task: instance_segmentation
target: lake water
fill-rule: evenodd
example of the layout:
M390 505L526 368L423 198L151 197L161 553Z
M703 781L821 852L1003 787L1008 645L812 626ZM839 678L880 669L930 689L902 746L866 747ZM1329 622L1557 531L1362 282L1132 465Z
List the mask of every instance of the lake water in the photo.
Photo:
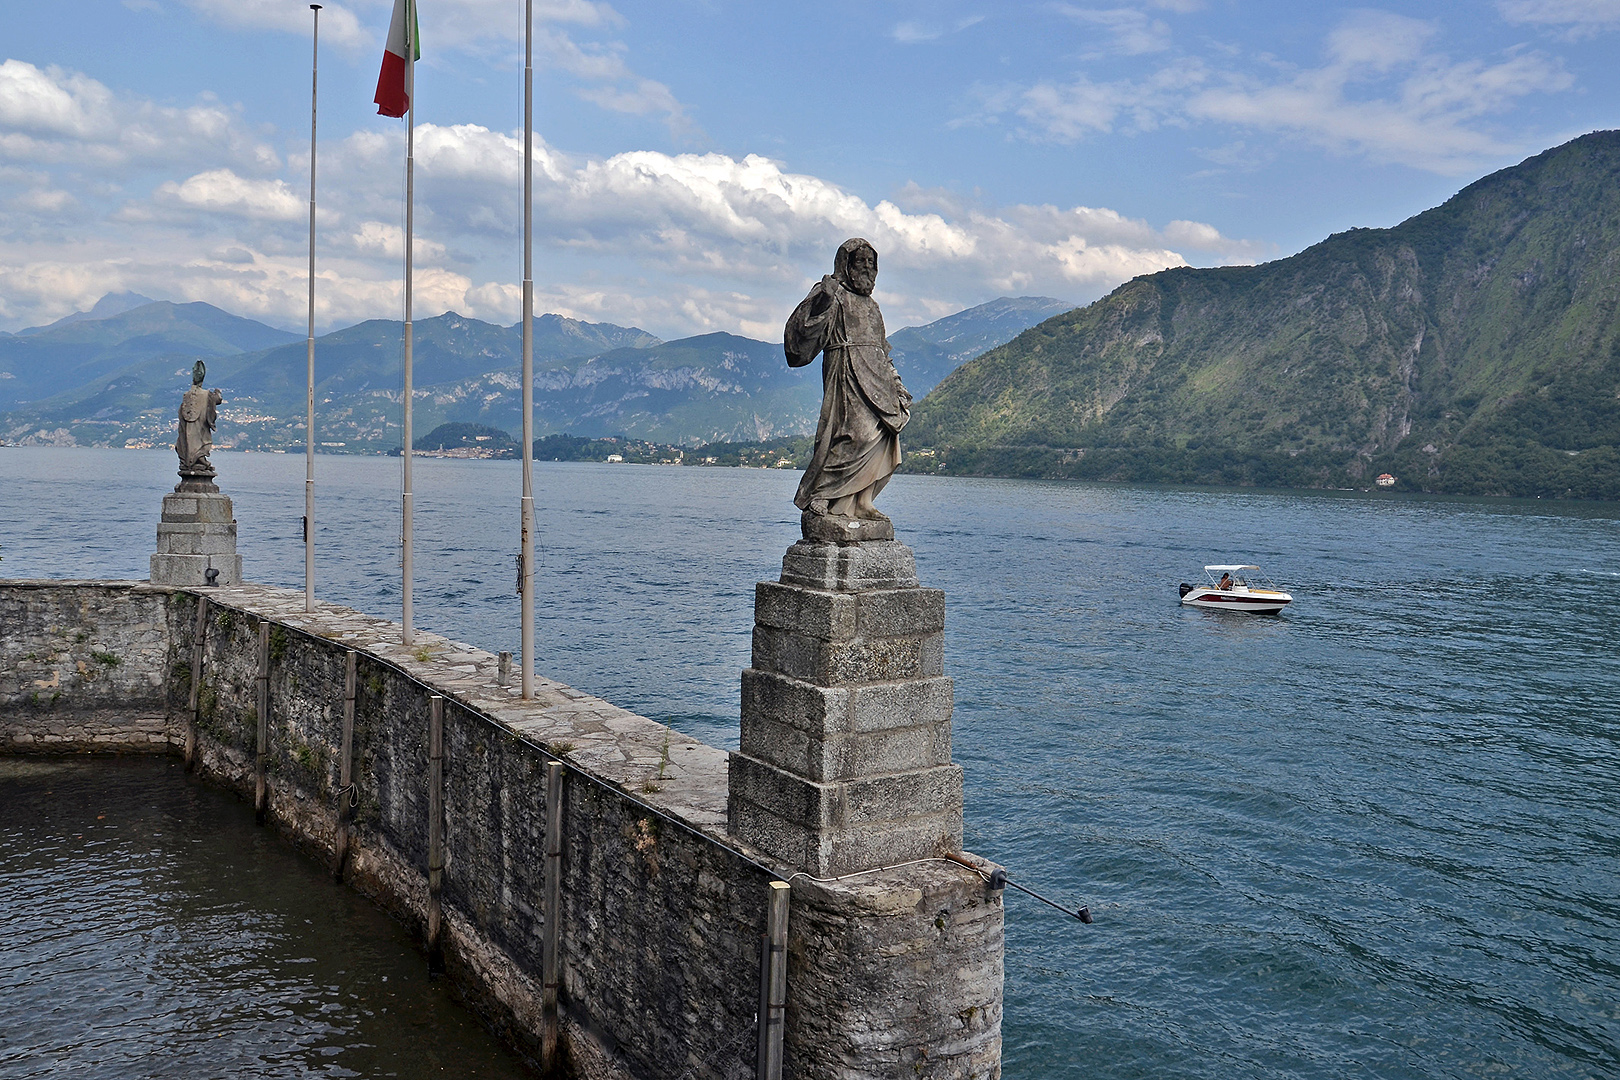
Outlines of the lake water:
M1620 580L1620 506L1334 493L1267 493L898 477L882 499L927 582L948 592L947 669L957 680L955 758L967 770L967 846L1007 865L1014 879L1095 912L1088 927L1009 891L1004 1073L1009 1077L1620 1077L1620 626L1611 604ZM798 525L790 501L797 473L545 463L537 465L539 670L719 745L735 746L738 672L748 662L753 582L774 576ZM0 572L9 577L144 577L161 493L175 482L169 453L3 448L0 457ZM487 648L516 650L517 463L422 460L416 465L416 623ZM324 457L318 461L319 595L397 619L398 460ZM301 588L302 459L220 453L216 464L235 505L248 577ZM1282 617L1244 617L1182 609L1174 585L1219 561L1258 561L1298 599ZM0 1075L26 1018L47 1005L22 988L1 999ZM277 966L316 950L294 928L263 943ZM97 888L64 857L50 863L60 891ZM151 954L135 946L119 964L141 971ZM257 1007L245 982L229 1008ZM0 775L0 799L21 782ZM187 874L214 874L203 858Z
M533 1075L452 998L443 980L430 981L405 929L278 840L276 833L255 826L250 804L188 780L174 759L0 759L0 926L0 1077L72 1077L79 1080L348 1077L525 1079Z

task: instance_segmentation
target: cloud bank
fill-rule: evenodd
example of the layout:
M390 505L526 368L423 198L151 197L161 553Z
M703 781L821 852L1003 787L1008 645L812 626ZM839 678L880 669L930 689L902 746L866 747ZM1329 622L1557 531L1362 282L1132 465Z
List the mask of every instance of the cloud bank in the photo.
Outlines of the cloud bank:
M832 251L848 235L865 235L882 253L881 290L895 326L930 319L1001 294L1043 293L1077 301L1093 298L1132 276L1190 262L1250 261L1264 252L1202 223L1178 221L1157 227L1101 207L1042 205L988 206L914 186L875 202L765 156L635 150L604 157L571 154L540 141L535 154L537 294L542 308L596 321L636 323L664 336L723 330L772 339L803 289L830 269ZM307 179L254 136L238 110L210 101L175 109L127 99L83 74L11 60L0 65L0 146L16 149L0 172L0 321L13 328L45 322L124 288L180 300L200 300L283 325L298 325L304 314ZM505 323L516 319L522 156L520 136L475 125L417 125L417 316L449 310ZM322 326L400 314L402 132L391 124L323 144L318 296ZM579 17L607 18L606 9L585 4Z

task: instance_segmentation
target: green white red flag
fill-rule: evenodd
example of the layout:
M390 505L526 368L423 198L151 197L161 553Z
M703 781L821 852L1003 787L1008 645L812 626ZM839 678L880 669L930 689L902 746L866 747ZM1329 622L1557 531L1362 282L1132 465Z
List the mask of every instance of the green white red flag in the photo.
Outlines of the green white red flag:
M395 0L392 16L374 100L381 115L392 117L403 117L409 111L414 84L414 61L420 59L420 51L415 0Z

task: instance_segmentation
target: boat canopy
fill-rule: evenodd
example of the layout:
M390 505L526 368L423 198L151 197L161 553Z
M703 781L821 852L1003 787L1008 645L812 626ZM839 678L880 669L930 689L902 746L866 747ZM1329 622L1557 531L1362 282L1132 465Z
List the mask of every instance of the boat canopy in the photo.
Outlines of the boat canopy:
M1257 570L1261 568L1254 565L1248 565L1232 564L1230 565L1223 564L1219 565L1208 565L1203 568L1207 571L1230 572L1248 570Z

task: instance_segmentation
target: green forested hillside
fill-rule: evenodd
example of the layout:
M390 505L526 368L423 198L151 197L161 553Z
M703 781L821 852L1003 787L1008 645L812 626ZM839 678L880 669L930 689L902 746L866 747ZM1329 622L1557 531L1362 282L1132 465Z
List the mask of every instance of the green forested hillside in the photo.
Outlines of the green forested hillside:
M1351 229L1287 259L1253 267L1171 270L1133 280L1087 308L1053 318L957 370L918 406L907 442L935 452L912 457L911 467L932 470L1173 482L1361 487L1382 471L1395 474L1402 488L1464 493L1620 499L1620 133L1599 131L1475 182L1446 203L1390 229Z

